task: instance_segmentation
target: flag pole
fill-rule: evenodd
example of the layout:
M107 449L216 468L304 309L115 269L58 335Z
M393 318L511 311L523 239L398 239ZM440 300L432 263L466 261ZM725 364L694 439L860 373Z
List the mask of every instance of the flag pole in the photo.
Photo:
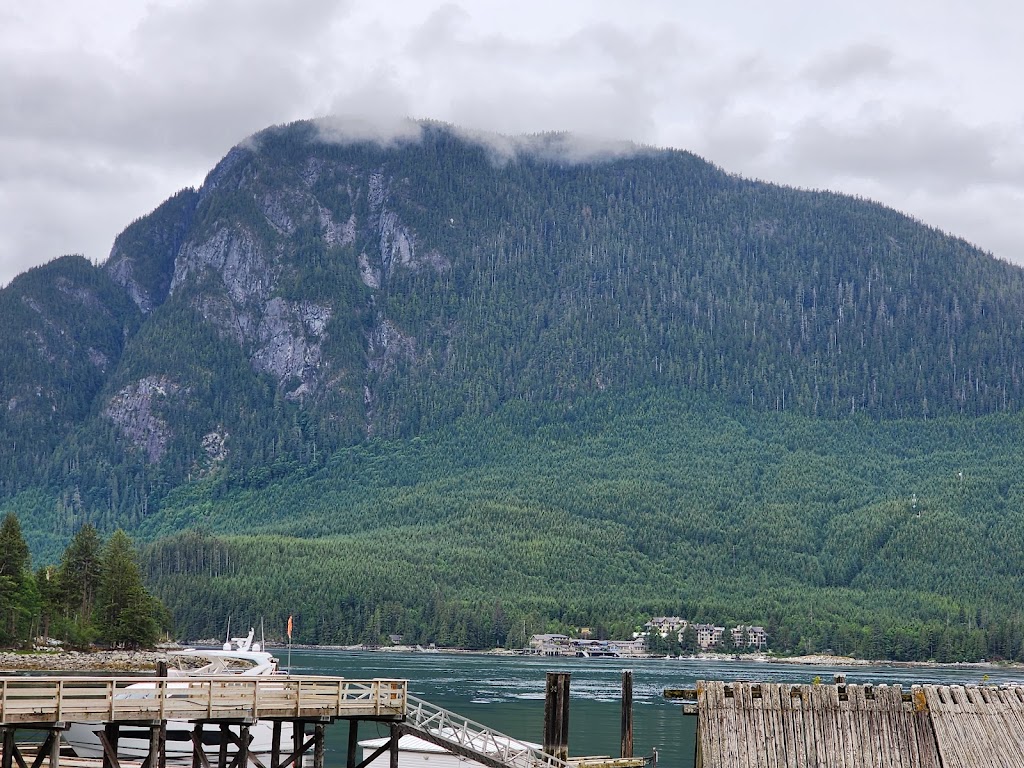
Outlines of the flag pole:
M293 617L290 613L287 624L288 652L288 661L287 666L289 675L291 671L291 649L292 639L293 621Z

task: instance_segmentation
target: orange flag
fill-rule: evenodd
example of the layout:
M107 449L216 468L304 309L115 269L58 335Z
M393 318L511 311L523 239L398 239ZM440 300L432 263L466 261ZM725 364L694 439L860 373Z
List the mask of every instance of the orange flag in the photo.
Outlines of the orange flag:
M287 636L290 642L292 638L293 623L293 619L292 615L289 615L287 626Z

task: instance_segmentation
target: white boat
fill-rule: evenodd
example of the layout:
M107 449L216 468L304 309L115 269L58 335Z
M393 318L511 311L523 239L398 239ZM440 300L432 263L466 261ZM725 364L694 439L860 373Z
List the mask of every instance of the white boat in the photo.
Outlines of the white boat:
M185 649L168 653L169 661L178 665L168 666L167 677L173 679L234 675L245 677L286 675L279 668L278 659L253 642L254 630L250 630L245 638L229 638L221 650ZM79 758L102 758L103 751L99 736L105 726L101 723L71 723L64 733L65 740ZM191 759L193 750L192 737L193 723L182 720L168 720L165 753L168 761ZM119 756L134 759L144 759L150 751L150 728L122 724L119 728L117 751ZM272 748L273 725L268 721L258 721L249 727L251 753L270 755ZM220 749L221 737L220 728L210 726L203 731L203 749L210 758L216 759ZM280 744L283 751L290 751L292 742L292 723L282 721ZM130 698L130 690L153 688L154 684L150 682L130 686L119 697ZM233 756L237 750L235 742L229 739L228 754ZM239 726L230 726L235 738L239 736ZM198 667L188 665L197 659L206 662ZM168 682L168 688L174 688L176 683Z

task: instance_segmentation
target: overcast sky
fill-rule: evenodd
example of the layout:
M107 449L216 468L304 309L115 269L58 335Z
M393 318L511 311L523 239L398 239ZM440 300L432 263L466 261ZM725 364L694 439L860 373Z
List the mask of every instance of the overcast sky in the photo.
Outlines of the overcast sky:
M505 133L563 130L691 150L733 173L804 187L833 189L876 199L977 244L1001 258L1024 264L1024 100L1021 96L1023 9L1013 0L862 0L856 4L795 0L697 3L674 0L476 0L445 4L426 0L36 0L0 3L0 286L29 267L70 252L105 261L115 234L183 186L196 185L233 144L267 125L326 114L347 114L385 122L405 115Z

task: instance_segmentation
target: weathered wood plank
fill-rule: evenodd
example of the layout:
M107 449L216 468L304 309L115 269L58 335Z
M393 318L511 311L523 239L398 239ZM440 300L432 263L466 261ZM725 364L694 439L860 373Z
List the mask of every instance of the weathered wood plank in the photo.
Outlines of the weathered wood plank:
M806 768L824 766L851 768L970 768L992 765L1008 768L1024 768L1024 687L1003 688L969 686L914 686L905 697L901 686L844 685L842 697L838 686L736 683L728 686L718 681L701 682L696 689L700 767L725 766L732 768Z
M783 736L786 746L786 768L799 768L806 762L800 755L803 749L803 744L799 744L795 726L795 718L790 685L779 685L779 695L781 719L783 730Z
M728 695L724 684L718 689L723 715L723 739L726 744L726 751L724 765L728 768L746 768L739 763L739 736L737 732L737 721L734 698Z
M830 709L834 713L836 728L837 755L834 764L843 768L854 768L852 762L847 759L850 738L849 733L850 720L848 702L840 701L839 686L826 686L826 692L828 697Z
M764 768L764 755L765 745L763 728L759 729L753 702L753 686L748 683L740 683L738 710L743 722L743 733L748 742L744 751L744 761L747 768Z
M929 704L938 739L938 749L941 762L944 768L971 768L968 764L959 730L959 718L962 713L958 710L952 689L948 686L927 686L936 693L934 701L930 698Z
M792 686L790 692L790 699L792 707L794 728L799 745L799 754L802 760L800 764L801 768L807 768L816 765L816 753L813 747L813 733L811 729L813 718L808 720L809 701L805 697L805 686Z
M761 686L761 697L755 700L755 704L758 708L761 725L765 735L764 768L780 768L780 757L784 760L782 752L784 746L780 743L777 725L778 707L777 685ZM782 762L782 768L786 765Z
M851 726L850 730L851 740L850 748L852 753L858 760L857 765L866 768L877 768L872 751L868 746L869 742L867 724L867 715L863 687L859 685L847 684L848 704L851 717Z
M1013 686L998 690L1002 712L1002 716L1010 741L1020 756L1021 762L1024 762L1024 702L1022 698L1024 691L1020 686Z
M927 698L921 686L912 686L913 719L918 749L921 759L920 763L923 768L940 768L934 730L931 717L927 707Z

